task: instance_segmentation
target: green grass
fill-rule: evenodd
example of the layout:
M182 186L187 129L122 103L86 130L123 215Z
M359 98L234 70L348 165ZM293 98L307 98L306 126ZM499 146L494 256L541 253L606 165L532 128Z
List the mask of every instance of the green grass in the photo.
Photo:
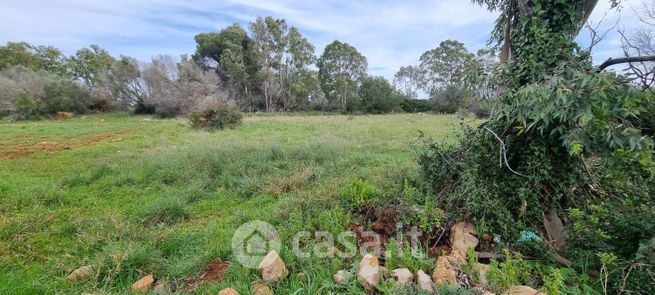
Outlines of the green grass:
M345 229L351 218L348 203L341 195L362 179L372 186L376 198L389 198L401 193L406 179L417 179L418 171L412 157L411 146L421 129L430 137L445 139L459 127L459 120L452 116L427 115L422 117L408 114L376 116L250 116L239 128L212 133L192 131L183 120L164 120L118 115L93 116L66 121L49 121L0 123L0 284L0 294L67 294L89 292L116 294L127 293L132 282L146 273L171 281L178 281L187 275L199 273L214 258L232 261L231 238L235 229L244 222L256 219L267 221L277 227L284 242L281 254L291 273L290 277L272 287L275 294L331 292L364 293L355 282L344 287L332 286L332 274L340 269L348 268L356 262L327 259L300 260L293 255L288 242L296 231L318 229L335 232ZM213 293L228 286L248 295L251 282L258 280L258 273L233 264L224 280L218 283L202 285L197 294ZM96 276L88 282L73 284L64 279L71 270L84 265L93 265Z

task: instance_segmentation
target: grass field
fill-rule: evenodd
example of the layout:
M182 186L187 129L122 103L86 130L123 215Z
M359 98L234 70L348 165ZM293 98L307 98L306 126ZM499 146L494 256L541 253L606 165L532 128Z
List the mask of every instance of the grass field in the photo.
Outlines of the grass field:
M230 241L235 229L244 222L258 218L277 226L284 241L296 231L318 229L335 232L346 228L351 218L342 193L357 179L362 178L385 198L402 192L404 180L418 178L418 169L412 159L412 144L421 130L428 136L445 139L459 127L459 121L455 116L407 115L374 116L249 116L239 128L212 133L192 131L183 120L166 120L120 115L94 116L66 121L44 121L0 124L0 294L78 294L86 292L97 294L126 294L132 282L147 273L169 281L179 281L186 276L196 274L215 258L232 261ZM332 274L354 262L331 259L302 261L292 255L285 245L281 254L291 273L290 277L272 287L276 294L315 294L321 292L364 293L356 283L343 287L332 285ZM233 263L224 279L217 283L200 285L197 294L214 294L223 287L232 287L248 295L251 283L259 278L257 271L245 269ZM73 285L65 279L71 271L83 265L93 265L94 279Z

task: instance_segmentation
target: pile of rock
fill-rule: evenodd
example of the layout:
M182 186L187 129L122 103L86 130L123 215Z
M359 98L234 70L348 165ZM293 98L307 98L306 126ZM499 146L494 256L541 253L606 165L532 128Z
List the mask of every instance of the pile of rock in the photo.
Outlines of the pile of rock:
M436 292L436 285L458 285L458 272L456 267L460 268L468 263L466 258L468 248L475 249L478 245L479 241L476 237L476 230L474 225L465 222L461 222L453 226L451 233L451 241L452 249L449 255L445 256L439 256L436 262L436 266L431 277L422 270L418 271L415 276L409 269L405 268L395 269L390 272L390 276L397 284L408 284L415 280L417 288L432 293ZM379 265L379 261L377 257L367 254L359 263L359 269L357 275L357 280L362 287L369 291L373 291L377 285L381 283L382 278L385 268ZM487 276L489 265L477 263L474 267L478 274L481 292L486 295L494 295L485 289L488 289ZM516 295L531 295L544 294L526 286L514 286L505 294ZM346 284L349 280L350 273L345 270L340 270L333 276L336 283L341 284Z

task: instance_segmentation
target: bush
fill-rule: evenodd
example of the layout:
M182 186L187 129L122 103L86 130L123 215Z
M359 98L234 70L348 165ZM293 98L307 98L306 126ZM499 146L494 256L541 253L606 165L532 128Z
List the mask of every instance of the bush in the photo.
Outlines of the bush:
M234 103L224 99L217 99L206 105L199 111L193 112L190 119L192 127L196 129L209 130L219 130L227 128L232 128L238 126L241 122L243 117L242 113Z
M402 97L386 79L382 77L366 77L363 81L359 89L359 97L361 101L361 110L368 113L387 113L399 110Z
M43 71L34 71L22 66L15 66L0 72L0 112L5 112L9 113L16 119L38 118L37 117L53 115L59 112L68 112L83 113L87 111L92 104L91 94L82 86L73 81L61 78L53 74Z
M424 113L432 111L434 106L433 103L428 100L422 99L406 99L408 98L401 100L400 106L403 111L409 113L415 113L422 112Z
M480 231L498 234L511 245L515 245L522 231L528 230L545 233L544 218L552 209L561 220L570 237L559 253L570 260L573 268L600 270L604 267L596 253L609 253L629 267L652 237L655 221L652 211L655 206L655 192L652 138L645 135L629 121L646 110L643 103L650 103L650 97L615 75L593 71L565 70L549 80L525 86L502 97L502 105L497 115L480 127L466 129L459 139L459 145L442 145L423 139L416 156L424 177L438 199L439 207L452 214L452 218L473 220ZM621 278L621 270L618 266L609 276L616 294L622 282L632 282L653 272L653 266L633 269L628 279ZM649 291L655 286L641 285Z
M88 111L91 100L89 91L77 84L73 82L58 79L44 86L44 90L45 96L42 100L43 104L40 112L44 114L54 114L58 112L63 112L84 113Z
M466 94L464 90L457 86L452 85L448 85L444 90L440 90L433 94L431 99L434 103L435 111L442 113L452 114L456 112L465 105L465 96Z

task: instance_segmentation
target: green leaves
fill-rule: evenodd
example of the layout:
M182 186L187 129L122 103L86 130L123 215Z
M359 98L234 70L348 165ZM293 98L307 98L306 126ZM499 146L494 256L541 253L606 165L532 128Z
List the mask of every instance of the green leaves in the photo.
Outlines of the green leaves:
M328 45L322 55L318 60L317 65L319 69L319 79L326 98L332 102L338 102L342 110L347 110L349 99L353 97L359 85L360 80L366 76L368 65L367 59L351 45L336 40Z
M572 156L598 153L610 156L619 150L626 156L650 150L653 145L652 139L643 137L640 131L628 123L637 116L653 98L622 81L612 74L581 71L570 69L541 83L527 85L514 93L508 93L502 99L507 105L500 114L508 120L516 122L518 128L526 132L549 136L554 144L564 146Z

